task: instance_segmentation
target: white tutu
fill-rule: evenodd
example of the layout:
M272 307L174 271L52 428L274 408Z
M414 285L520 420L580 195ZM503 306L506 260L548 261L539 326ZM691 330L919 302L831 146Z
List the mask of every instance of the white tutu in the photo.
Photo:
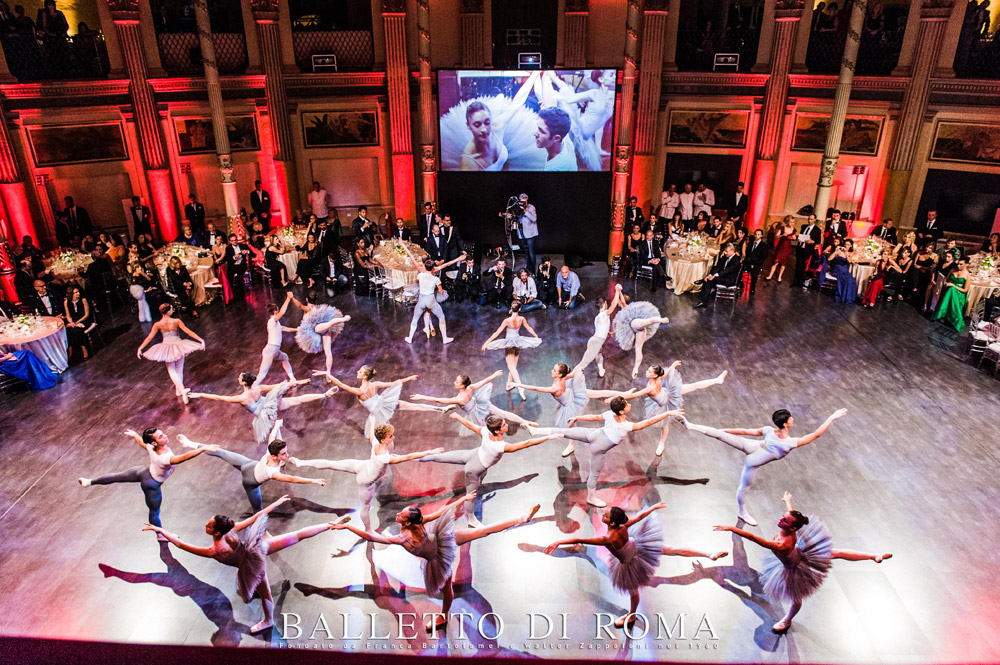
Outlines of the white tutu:
M321 334L315 331L316 326L344 316L337 308L327 305L317 305L304 316L298 327L295 338L299 347L307 353L317 353L322 350L322 335L328 335L332 342L343 330L344 324L340 323L333 326Z
M485 171L509 170L514 171L543 171L547 153L536 145L534 134L537 129L538 115L529 108L518 105L507 120L504 127L494 126L494 132L502 132L502 144L498 149L499 159ZM463 151L473 137L466 122L466 110L471 101L480 101L490 109L493 123L497 122L512 106L512 99L500 94L492 97L482 97L463 101L453 107L442 117L439 125L440 132L442 171L459 171Z
M143 357L152 361L168 363L178 361L195 351L202 350L202 344L189 339L181 339L176 331L168 331L162 333L163 338L161 342L150 347L143 353Z
M495 340L486 344L486 350L505 350L511 348L520 349L537 348L542 342L541 338L531 337L522 337L516 329L511 328L507 328L504 339Z

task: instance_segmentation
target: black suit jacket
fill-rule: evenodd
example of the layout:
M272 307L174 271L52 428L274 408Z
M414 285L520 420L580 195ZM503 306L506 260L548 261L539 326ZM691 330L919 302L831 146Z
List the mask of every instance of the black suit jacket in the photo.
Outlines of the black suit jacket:
M506 267L502 274L502 285L500 297L504 302L508 302L512 299L513 277L513 273L510 267ZM492 290L496 290L498 277L494 270L490 269L483 273L483 288L488 291Z
M230 273L236 272L237 273L244 272L248 269L250 261L252 260L252 255L249 248L246 244L238 244L242 250L242 260L238 265L236 262L236 254L233 245L227 245L225 256L225 263Z
M447 261L448 246L443 235L429 237L425 249L432 261Z
M637 223L641 228L644 224L644 216L641 208L637 206L636 207L628 206L625 209L625 227L627 230L631 229L631 225Z
M211 233L207 232L201 237L202 243L202 247L209 249L211 249L214 245L216 238L221 237L225 238L225 235L217 229Z
M47 287L46 291L49 301L49 306L47 309L41 296L37 292L33 292L32 297L24 304L26 308L37 314L44 316L58 316L63 314L63 301L64 295L56 293L53 289Z
M203 204L197 202L193 204L189 203L185 205L185 218L189 223L195 235L199 235L205 228L205 210Z
M258 194L256 189L251 192L250 196L251 208L259 217L265 217L269 219L272 204L270 195L267 191L262 189Z
M442 237L444 237L446 242L446 261L449 261L461 255L462 251L462 241L460 233L456 226L453 223L451 227L441 226Z
M662 252L658 242L655 238L652 242L652 255L649 250L650 243L645 240L640 241L638 247L639 261L641 265L647 265L651 259L662 258Z
M813 228L809 234L814 243L819 244L822 239L822 233L818 225L814 225ZM805 232L809 225L808 223L802 225L802 227L800 231L800 235ZM806 245L799 245L799 249L807 249Z
M391 234L393 238L404 241L410 241L411 237L411 233L409 229L404 226L403 228L398 227L394 227Z
M418 233L419 235L418 242L423 245L425 239L429 237L430 228L434 221L435 215L432 213L428 215L423 214L417 219Z
M766 260L769 250L767 241L762 238L754 249L754 240L748 241L746 245L746 256L744 259L744 268L751 271L759 271L763 266Z
M943 231L940 219L936 219L933 228L929 229L928 230L926 221L916 228L916 234L919 236L931 236L935 241L939 239L943 236Z
M730 200L728 208L728 215L730 218L739 217L741 224L744 219L749 206L749 198L745 192L740 197L739 203L736 200L736 195L735 193L730 196Z
M838 226L835 232L833 229L833 220L831 219L826 221L825 230L826 234L832 235L836 235L842 238L845 238L847 234L847 223L842 219L838 222Z
M723 254L720 254L715 266L710 274L716 275L714 281L716 285L727 286L732 286L736 284L741 270L741 262L739 257L735 254L731 257L727 257Z
M880 225L872 230L870 234L872 236L881 238L893 244L897 243L897 232L895 228L891 227L887 229L883 226Z
M151 220L151 212L149 206L139 206L138 208L134 207L130 208L133 224L133 229L136 236L143 234L152 235Z
M67 223L72 234L81 237L92 234L92 221L86 209L77 205L75 208L75 222L72 209L67 208L63 211L67 216Z

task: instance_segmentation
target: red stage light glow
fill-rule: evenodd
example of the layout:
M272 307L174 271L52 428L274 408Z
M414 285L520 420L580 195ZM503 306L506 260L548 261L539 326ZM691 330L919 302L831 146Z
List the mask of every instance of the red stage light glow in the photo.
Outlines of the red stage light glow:
M152 198L153 207L162 241L167 242L173 241L178 236L177 214L174 208L169 169L151 170L147 172Z

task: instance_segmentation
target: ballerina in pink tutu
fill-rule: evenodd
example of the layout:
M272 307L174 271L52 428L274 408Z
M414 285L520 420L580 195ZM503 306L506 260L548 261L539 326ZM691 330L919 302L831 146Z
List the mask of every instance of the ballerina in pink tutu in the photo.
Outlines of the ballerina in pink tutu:
M173 317L173 307L168 303L160 305L161 320L154 323L149 333L137 349L137 357L165 363L168 374L175 387L176 395L182 399L185 405L189 403L189 390L184 386L183 371L185 357L192 352L205 349L205 341L194 333L179 319ZM150 346L144 354L143 348L152 341L157 332L161 333L162 339L160 343ZM190 339L182 339L177 330L183 331Z

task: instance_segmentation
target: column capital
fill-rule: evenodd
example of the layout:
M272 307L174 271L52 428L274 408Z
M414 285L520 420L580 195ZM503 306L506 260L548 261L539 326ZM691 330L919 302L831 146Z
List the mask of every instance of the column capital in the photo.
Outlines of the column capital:
M946 20L950 17L954 4L954 0L924 0L921 6L920 16L922 20Z
M465 14L484 14L484 0L461 0L460 13Z
M669 0L647 0L644 7L644 13L668 12Z
M254 20L258 22L277 22L279 9L277 0L250 0L251 7L253 14Z
M383 16L387 15L400 14L406 15L406 5L405 0L382 0L382 12Z
M565 13L589 13L589 0L565 0Z
M106 0L109 9L115 22L127 22L139 20L139 9L138 0Z

